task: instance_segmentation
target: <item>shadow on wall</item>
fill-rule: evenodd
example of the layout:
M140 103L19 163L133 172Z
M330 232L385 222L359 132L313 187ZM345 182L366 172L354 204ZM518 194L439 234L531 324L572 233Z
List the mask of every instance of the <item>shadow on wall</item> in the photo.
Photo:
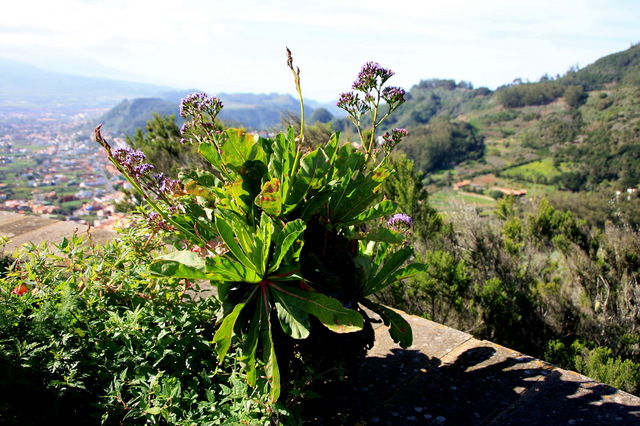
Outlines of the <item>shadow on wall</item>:
M596 382L578 374L557 369L529 356L507 357L489 345L469 349L459 355L454 362L442 364L438 358L430 358L419 351L394 349L387 357L368 357L359 372L338 387L324 393L324 398L309 402L305 409L305 424L376 425L440 424L471 425L477 424L524 425L582 424L597 425L640 424L640 406L628 406L615 401L617 389Z

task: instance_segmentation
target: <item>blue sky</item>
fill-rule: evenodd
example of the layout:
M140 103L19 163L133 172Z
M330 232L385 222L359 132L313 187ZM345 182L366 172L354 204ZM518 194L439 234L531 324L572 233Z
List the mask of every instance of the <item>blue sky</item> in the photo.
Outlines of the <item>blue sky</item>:
M397 73L389 83L409 88L423 79L440 78L470 81L475 87L486 86L492 89L517 79L536 81L543 75L563 74L572 66L584 67L605 55L624 50L640 41L640 0L591 1L587 0L446 0L364 0L226 0L6 0L0 6L0 56L38 65L42 68L82 75L102 76L163 84L185 89L197 88L213 94L223 92L294 93L292 75L286 67L285 46L293 51L295 65L300 66L304 96L321 101L336 99L341 92L347 91L364 61L375 61Z

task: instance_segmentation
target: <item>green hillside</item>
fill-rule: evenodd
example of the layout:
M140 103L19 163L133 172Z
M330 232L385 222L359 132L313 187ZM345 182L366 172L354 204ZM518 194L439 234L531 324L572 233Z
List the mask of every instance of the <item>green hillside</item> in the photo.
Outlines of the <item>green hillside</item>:
M564 76L544 77L538 82L515 82L492 91L485 88L474 89L469 83L450 80L424 80L408 92L406 101L388 127L406 127L411 135L399 146L414 162L432 193L450 189L454 183L469 180L472 184L465 187L486 196L500 197L495 187L524 190L530 195L555 194L556 201L572 204L576 194L581 194L582 200L601 204L614 198L616 192L638 187L640 182L640 45L606 57L583 69L571 69Z

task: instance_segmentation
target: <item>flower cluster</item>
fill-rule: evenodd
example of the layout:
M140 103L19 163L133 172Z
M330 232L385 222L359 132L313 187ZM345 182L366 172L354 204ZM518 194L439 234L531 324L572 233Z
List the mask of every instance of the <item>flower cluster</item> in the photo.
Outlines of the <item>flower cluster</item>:
M113 152L113 158L121 167L121 171L135 181L140 187L148 190L155 194L155 199L163 198L166 201L169 197L182 191L182 182L179 180L173 180L167 177L162 172L151 176L151 172L155 169L152 165L143 162L146 157L143 152L127 147L123 148L116 148Z
M222 102L218 98L210 96L205 93L200 93L196 92L188 95L188 96L181 100L180 107L180 112L181 116L186 118L188 117L201 118L206 115L213 121L221 110L223 106Z
M182 190L182 181L178 180L173 180L167 177L162 173L157 173L153 178L157 184L157 188L159 192L165 194L170 195L178 193Z
M379 151L373 144L377 127L396 109L405 101L405 91L401 88L393 86L382 87L395 74L391 70L384 68L375 62L367 62L362 68L352 87L354 91L341 94L336 106L343 109L348 113L348 117L355 125L362 140L364 148L368 158ZM363 114L370 114L371 131L367 141L363 139L364 134L361 128ZM388 108L382 117L378 115L380 104L383 100L387 104ZM385 151L386 155L391 151ZM395 137L399 136L396 131ZM390 147L392 144L385 145Z
M353 83L352 88L363 92L368 92L374 89L381 87L388 79L394 75L394 72L388 69L383 68L378 62L366 62L363 66L355 82Z
M393 215L387 222L387 226L397 231L404 232L410 231L413 225L413 221L411 217L407 215L402 213L398 213Z
M158 230L171 230L171 227L158 212L152 211L147 217L147 222L149 226L153 229Z
M383 149L389 152L409 134L407 130L403 128L395 128L390 132L385 132L382 136L383 141L382 145L382 149Z
M405 90L399 87L391 86L387 86L382 90L381 95L384 101L391 105L398 105L404 102Z
M128 147L123 148L116 148L113 152L113 157L124 169L129 175L138 178L148 175L152 171L154 167L149 164L143 163L146 157L142 151L132 149Z

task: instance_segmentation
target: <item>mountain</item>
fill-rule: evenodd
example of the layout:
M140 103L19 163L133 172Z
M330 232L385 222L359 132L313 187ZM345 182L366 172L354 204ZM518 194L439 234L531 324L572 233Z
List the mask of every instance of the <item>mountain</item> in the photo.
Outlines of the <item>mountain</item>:
M121 81L104 78L85 77L52 72L4 58L0 58L0 107L11 108L26 108L59 106L99 108L111 107L125 98L158 97L172 89L168 87L142 83Z
M196 89L183 90L162 86L103 78L85 77L42 70L36 67L0 57L0 109L51 108L93 109L113 108L99 120L107 129L132 135L136 128L143 127L155 112L164 115L174 114L179 121L179 101L190 93L200 91ZM268 94L236 93L216 93L225 106L219 118L232 125L246 127L253 130L264 130L279 124L282 116L290 113L299 114L299 102L293 96L274 93ZM334 104L322 104L309 99L306 113L310 116L315 109L323 108L335 114L341 114Z
M158 98L137 98L132 100L126 99L122 101L102 116L94 125L102 124L104 129L110 132L119 133L123 133L132 136L138 128L144 129L146 124L152 117L154 113L165 116L172 115L180 120L178 103Z
M227 125L241 127L253 130L267 130L281 124L282 116L293 115L299 115L299 101L292 96L274 93L268 94L238 93L221 93L216 95L222 102L224 106L219 116ZM154 113L162 115L173 115L180 125L183 121L179 114L179 101L197 89L188 91L175 91L164 93L161 98L140 98L122 101L103 116L99 120L105 130L133 135L137 128L144 128L147 121L151 119ZM322 104L311 101L316 108L305 106L305 114L312 122L314 111L327 110L322 116L333 116Z

